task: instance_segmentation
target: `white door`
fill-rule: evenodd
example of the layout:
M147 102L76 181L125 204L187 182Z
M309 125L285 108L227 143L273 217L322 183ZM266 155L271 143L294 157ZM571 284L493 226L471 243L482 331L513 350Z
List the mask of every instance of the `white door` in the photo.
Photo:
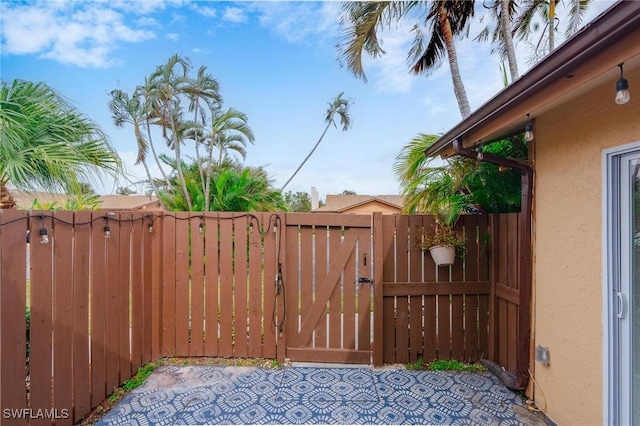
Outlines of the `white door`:
M607 408L608 418L604 419L606 424L629 425L640 425L640 148L611 155L609 159L607 198L609 204L607 215L609 219L607 240L608 262L606 266L607 272L608 306L605 311L608 318L607 342L608 346Z

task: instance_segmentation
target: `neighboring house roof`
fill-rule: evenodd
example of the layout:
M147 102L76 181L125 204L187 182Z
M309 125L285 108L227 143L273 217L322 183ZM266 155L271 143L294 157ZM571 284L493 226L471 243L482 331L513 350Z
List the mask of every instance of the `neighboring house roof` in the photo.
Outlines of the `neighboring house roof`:
M640 17L640 1L622 1L615 4L565 42L534 67L446 133L425 151L426 155L448 157L454 154L452 141L459 140L464 147L468 148L481 143L488 143L523 131L528 120L527 113L532 119L559 105L574 99L605 82L611 84L612 100L615 95L615 85L620 73L617 64L624 63L625 73L640 67Z
M156 197L143 196L139 195L104 195L99 197L100 205L100 210L149 210L158 211L162 209ZM50 204L55 203L59 207L64 206L68 197L66 194L43 192L32 192L10 191L18 209L31 209L35 198L40 204Z
M312 212L335 212L340 213L356 207L364 205L368 203L377 202L402 210L403 197L399 195L378 195L374 196L366 195L327 195L325 206L313 210Z

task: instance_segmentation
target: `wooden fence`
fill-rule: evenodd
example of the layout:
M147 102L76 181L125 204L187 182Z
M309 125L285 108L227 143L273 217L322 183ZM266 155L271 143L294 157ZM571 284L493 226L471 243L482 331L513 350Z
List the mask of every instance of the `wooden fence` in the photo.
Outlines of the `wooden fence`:
M385 363L406 363L422 359L427 362L437 359L453 359L472 362L488 356L489 295L490 287L489 281L488 244L489 230L487 216L463 216L456 226L466 236L466 255L461 259L456 259L455 265L436 267L429 254L422 251L420 243L423 228L429 230L434 224L433 218L428 216L377 216L374 228L381 228L376 246L382 261L382 316L376 316L376 321L382 321L383 346L377 345L378 355L373 357Z
M372 219L345 215L246 213L33 212L0 210L0 409L19 410L58 409L56 424L71 424L79 420L147 362L166 356L258 357L282 361L289 354L364 362L368 359L368 342L372 342L374 364L453 358L470 362L486 356L510 370L514 368L519 294L517 279L517 215L464 216L457 227L467 235L467 255L451 267L437 267L417 243L421 228L429 228L434 220L426 216L384 216L376 213ZM373 338L369 338L370 283L373 277ZM292 289L286 297L293 312L285 322L285 290ZM2 424L26 424L26 420L3 418ZM31 424L50 424L50 418L31 419ZM30 308L30 322L25 321L25 308ZM49 242L40 244L45 232ZM346 330L332 330L337 323ZM310 288L318 294L310 298Z

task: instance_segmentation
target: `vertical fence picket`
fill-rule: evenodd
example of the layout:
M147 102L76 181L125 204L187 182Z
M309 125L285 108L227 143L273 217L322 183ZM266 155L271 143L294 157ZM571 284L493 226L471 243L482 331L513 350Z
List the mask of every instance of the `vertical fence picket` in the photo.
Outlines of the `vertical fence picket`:
M311 226L301 226L299 232L299 283L298 287L299 289L297 302L299 306L300 315L304 315L311 307L314 295L319 289L312 289L312 275L314 268L314 263L312 251L313 234L314 230Z
M120 357L119 335L122 332L120 324L121 316L126 314L120 312L120 301L119 297L120 285L119 281L120 275L119 264L120 258L119 254L120 246L120 224L116 221L107 221L105 218L105 228L109 223L110 235L108 239L106 229L103 229L101 237L105 240L106 244L107 259L106 282L107 286L106 327L106 367L107 371L106 382L106 390L108 396L120 383L119 377Z
M408 296L396 296L396 362L405 363L409 361L409 313ZM409 224L408 217L404 215L397 215L396 220L396 282L408 282L409 243L408 240L409 236L408 229Z
M267 282L263 282L262 265L262 239L259 230L260 221L258 216L253 216L248 219L250 224L248 238L249 264L248 285L249 283L248 306L249 317L248 320L248 357L262 357L263 334L269 332L268 328L263 330L263 326L262 322L264 317L263 304L263 287L272 284ZM269 303L265 299L264 303Z
M248 337L247 316L247 272L248 264L247 259L248 251L247 240L248 220L248 216L242 216L234 220L234 243L235 247L234 290L234 334L235 338L234 347L234 356L239 357L247 357L247 341Z
M278 234L272 230L277 216L263 212L259 217L263 227L262 232L265 233L263 241L264 258L263 263L264 273L263 283L264 295L263 300L264 300L263 337L264 341L263 356L269 358L277 357L276 338L278 334L278 323L282 321L282 315L275 311L278 297L281 301L283 297L276 294L276 289L275 280L279 259L277 258L280 248L280 242L284 243L281 238L283 229L279 229ZM284 228L287 225L280 223L280 228Z
M154 310L153 303L154 297L153 264L153 258L154 254L153 249L152 235L148 230L148 226L151 216L147 214L140 216L141 220L136 228L140 234L142 251L141 268L141 284L142 292L141 299L143 312L141 318L140 328L142 335L141 362L141 366L155 359L153 355L153 350L154 330L153 326L154 318Z
M145 252L143 243L144 231L142 222L143 216L139 213L131 213L130 219L131 219L130 227L131 237L131 250L130 263L131 277L130 288L131 288L129 301L131 314L131 340L130 349L131 353L130 364L130 376L135 374L140 366L144 363L142 355L143 351L145 306L143 293L144 289L144 258Z
M72 267L73 241L73 212L54 212L54 258L53 291L53 356L54 360L53 369L53 407L60 409L67 409L71 414L73 406L72 384L73 380L72 355L73 311L73 271ZM72 424L72 418L69 416L63 419L56 420L56 424Z
M358 251L354 248L344 268L342 280L342 314L343 318L342 322L343 336L342 348L349 349L356 349L356 333L355 310L356 301L355 298L355 292L358 285L356 281L356 268L358 264ZM354 233L358 233L359 228L350 228L344 232Z
M288 312L294 313L294 315L287 315L286 320L286 326L288 334L287 344L296 347L298 346L298 337L300 328L299 319L300 312L299 297L300 286L299 277L300 260L298 246L299 248L299 232L298 225L291 226L287 225L284 244L288 247L286 258L284 260L286 263L286 268L284 276L286 277L286 292L284 296L286 297L286 307L294 306L294 310L288 309Z
M164 286L163 265L165 261L163 254L163 234L162 230L163 224L162 215L150 215L145 225L145 236L150 239L151 249L151 271L150 276L151 296L151 324L145 324L146 329L150 329L151 335L151 359L157 359L163 355L163 317L163 290Z
M176 341L175 356L189 356L189 350L190 330L191 332L189 313L189 295L190 291L189 276L190 258L192 253L190 251L189 232L190 226L199 226L199 220L194 224L190 224L189 213L185 212L176 212L176 236L175 241L176 249L175 260L176 258L175 287L175 337Z
M326 226L315 226L315 232L314 245L315 263L314 278L315 286L314 291L317 292L321 284L325 278L328 272L327 246L328 242L327 237L328 231ZM318 322L314 331L316 347L327 347L327 318L326 309L324 309L320 315Z
M118 291L117 302L118 306L117 313L119 314L117 319L118 339L118 360L119 368L118 385L131 377L131 352L130 348L131 340L131 336L130 332L132 323L130 302L131 288L131 238L132 228L130 220L132 214L126 211L115 216L118 218L119 236L118 254L119 260L118 265Z
M377 249L382 251L383 259L383 283L392 283L396 282L395 273L395 239L395 217L383 215L382 220L382 224L383 242L382 246ZM383 338L384 343L383 354L383 363L396 363L396 332L395 297L383 297L383 314L384 321Z
M204 341L203 330L204 318L203 314L204 308L204 238L209 222L200 215L196 218L192 217L190 230L191 234L191 300L190 304L191 312L191 332L189 344L189 356L203 356Z
M0 348L0 369L2 373L2 379L0 383L0 410L27 408L26 389L26 357L26 329L25 310L28 303L26 289L27 285L26 267L27 246L25 237L28 227L27 212L0 210L0 261L2 265L0 269L0 333L2 337L2 344ZM9 425L27 424L25 419L6 419L2 421ZM37 237L37 230L32 236L33 243L38 244Z
M423 348L423 320L424 316L423 311L423 297L414 295L409 297L409 361L412 363L424 355ZM421 282L423 279L422 273L424 261L423 262L422 251L419 242L422 226L422 216L414 215L409 217L409 234L408 238L409 264L409 272L408 281L413 282Z
M162 325L161 330L162 334L162 356L174 356L176 352L176 285L176 218L171 214L165 214L162 218L162 254L161 258L162 272Z
M342 328L342 313L341 309L342 295L341 286L336 286L335 290L332 294L329 300L329 334L328 347L333 348L341 348ZM329 235L329 257L332 263L340 247L343 243L342 239L343 239L342 229L338 227L331 227ZM334 283L326 283L328 286Z
M103 228L97 222L100 215L97 211L92 214L91 243L91 262L90 315L90 330L91 342L90 346L91 360L91 405L95 407L106 397L106 331L107 325L106 321L107 299L107 268L106 247Z
M30 405L32 409L45 409L52 406L52 333L53 329L52 314L52 300L53 296L52 285L53 267L52 263L54 240L52 221L50 217L50 212L33 212L44 216L43 220L32 218L31 223L31 233L32 239L30 260L31 264L30 289L31 296L30 359L30 386L29 391ZM38 235L42 226L48 231L49 243L45 244L38 244ZM50 419L38 418L32 420L31 425L37 425L52 424Z
M233 311L234 307L233 292L233 259L234 255L233 246L233 214L220 214L220 297L219 301L220 317L220 328L219 355L226 358L233 356Z
M205 281L204 296L205 300L204 313L205 321L204 332L205 336L204 349L204 355L209 356L218 356L218 350L219 326L218 308L219 286L219 223L217 215L207 214L207 219L204 254L205 260Z
M72 343L73 377L73 395L74 407L72 421L76 423L91 410L90 392L89 360L89 297L91 230L91 212L75 212L74 218L73 267L73 339Z

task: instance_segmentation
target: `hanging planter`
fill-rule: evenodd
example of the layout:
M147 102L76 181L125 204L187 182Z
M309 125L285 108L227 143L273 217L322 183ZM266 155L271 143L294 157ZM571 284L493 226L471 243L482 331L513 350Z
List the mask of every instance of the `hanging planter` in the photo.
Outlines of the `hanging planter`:
M440 225L435 228L433 233L429 233L422 229L422 235L418 238L424 252L429 251L434 262L438 266L451 265L455 262L456 252L463 255L465 250L465 235L460 231L454 230L450 227Z
M455 254L456 248L453 246L435 246L428 249L434 262L437 266L452 265L455 260Z

